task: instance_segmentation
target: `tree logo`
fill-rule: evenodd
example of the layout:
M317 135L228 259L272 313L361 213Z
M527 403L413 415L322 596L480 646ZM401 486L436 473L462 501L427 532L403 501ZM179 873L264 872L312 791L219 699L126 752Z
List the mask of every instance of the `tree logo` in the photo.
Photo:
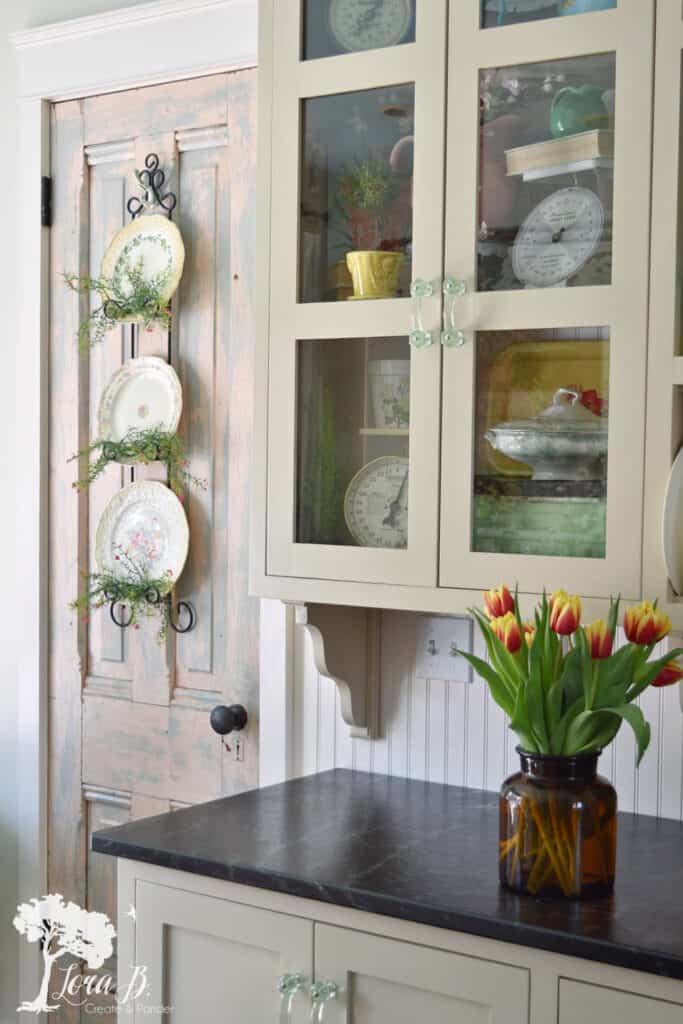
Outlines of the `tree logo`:
M57 960L67 954L85 961L90 969L100 968L113 952L113 940L116 935L115 928L106 914L84 910L74 902L65 903L62 894L50 894L39 899L34 897L27 903L19 904L13 925L30 943L39 942L43 960L43 976L38 994L33 1001L24 1001L18 1008L17 1012L48 1013L56 1011L60 1007L49 1004L50 993L49 988L53 966Z

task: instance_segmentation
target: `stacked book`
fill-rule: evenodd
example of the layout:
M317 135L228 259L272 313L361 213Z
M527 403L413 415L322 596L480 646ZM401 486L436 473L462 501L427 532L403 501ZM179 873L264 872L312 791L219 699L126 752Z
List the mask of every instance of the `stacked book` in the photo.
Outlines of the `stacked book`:
M507 175L523 175L526 179L537 178L613 165L614 151L614 130L596 129L510 149L505 151Z

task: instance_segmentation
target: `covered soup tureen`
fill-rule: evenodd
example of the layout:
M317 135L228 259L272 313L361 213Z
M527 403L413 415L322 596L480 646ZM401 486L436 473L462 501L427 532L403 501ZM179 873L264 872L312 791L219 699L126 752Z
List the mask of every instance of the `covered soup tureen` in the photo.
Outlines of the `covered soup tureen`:
M608 439L607 421L591 412L580 403L580 392L561 387L554 395L552 404L537 416L504 422L488 430L484 436L493 448L509 458L528 465L533 471L533 480L591 480L604 478Z

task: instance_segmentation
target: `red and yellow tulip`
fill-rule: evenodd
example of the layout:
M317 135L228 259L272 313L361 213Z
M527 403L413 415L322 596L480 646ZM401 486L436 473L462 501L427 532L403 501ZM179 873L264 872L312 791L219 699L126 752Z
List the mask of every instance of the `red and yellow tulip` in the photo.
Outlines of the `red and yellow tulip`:
M599 619L584 628L591 656L594 659L604 659L609 657L612 652L614 638L611 633L606 622L602 619Z
M489 619L494 619L505 616L506 614L514 611L514 600L508 588L503 583L496 589L492 589L484 593L485 612Z
M528 622L523 622L524 635L526 642L528 648L532 648L531 647L536 634L536 627L534 623L526 621Z
M513 612L509 611L507 613L490 621L490 627L493 632L510 653L515 653L521 648L521 636L517 620Z
M551 595L550 602L550 628L559 635L566 636L573 634L579 626L581 617L581 601L577 595L569 595L565 590L558 590Z
M657 687L663 687L671 685L678 682L683 679L683 670L676 660L672 660L663 667L650 685Z
M667 636L671 629L671 620L647 600L640 604L626 610L624 617L623 627L628 640L633 643L645 646L658 641Z

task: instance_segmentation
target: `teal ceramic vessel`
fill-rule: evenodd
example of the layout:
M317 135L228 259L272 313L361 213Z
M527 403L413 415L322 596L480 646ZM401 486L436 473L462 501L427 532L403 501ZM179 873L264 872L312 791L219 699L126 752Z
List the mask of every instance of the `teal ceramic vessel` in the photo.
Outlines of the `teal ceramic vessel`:
M560 0L559 7L559 16L568 16L583 13L587 13L616 8L616 0Z
M555 96L551 107L550 124L552 135L558 137L596 129L608 127L608 112L602 97L603 89L597 85L588 84L578 87L569 86L560 90Z

